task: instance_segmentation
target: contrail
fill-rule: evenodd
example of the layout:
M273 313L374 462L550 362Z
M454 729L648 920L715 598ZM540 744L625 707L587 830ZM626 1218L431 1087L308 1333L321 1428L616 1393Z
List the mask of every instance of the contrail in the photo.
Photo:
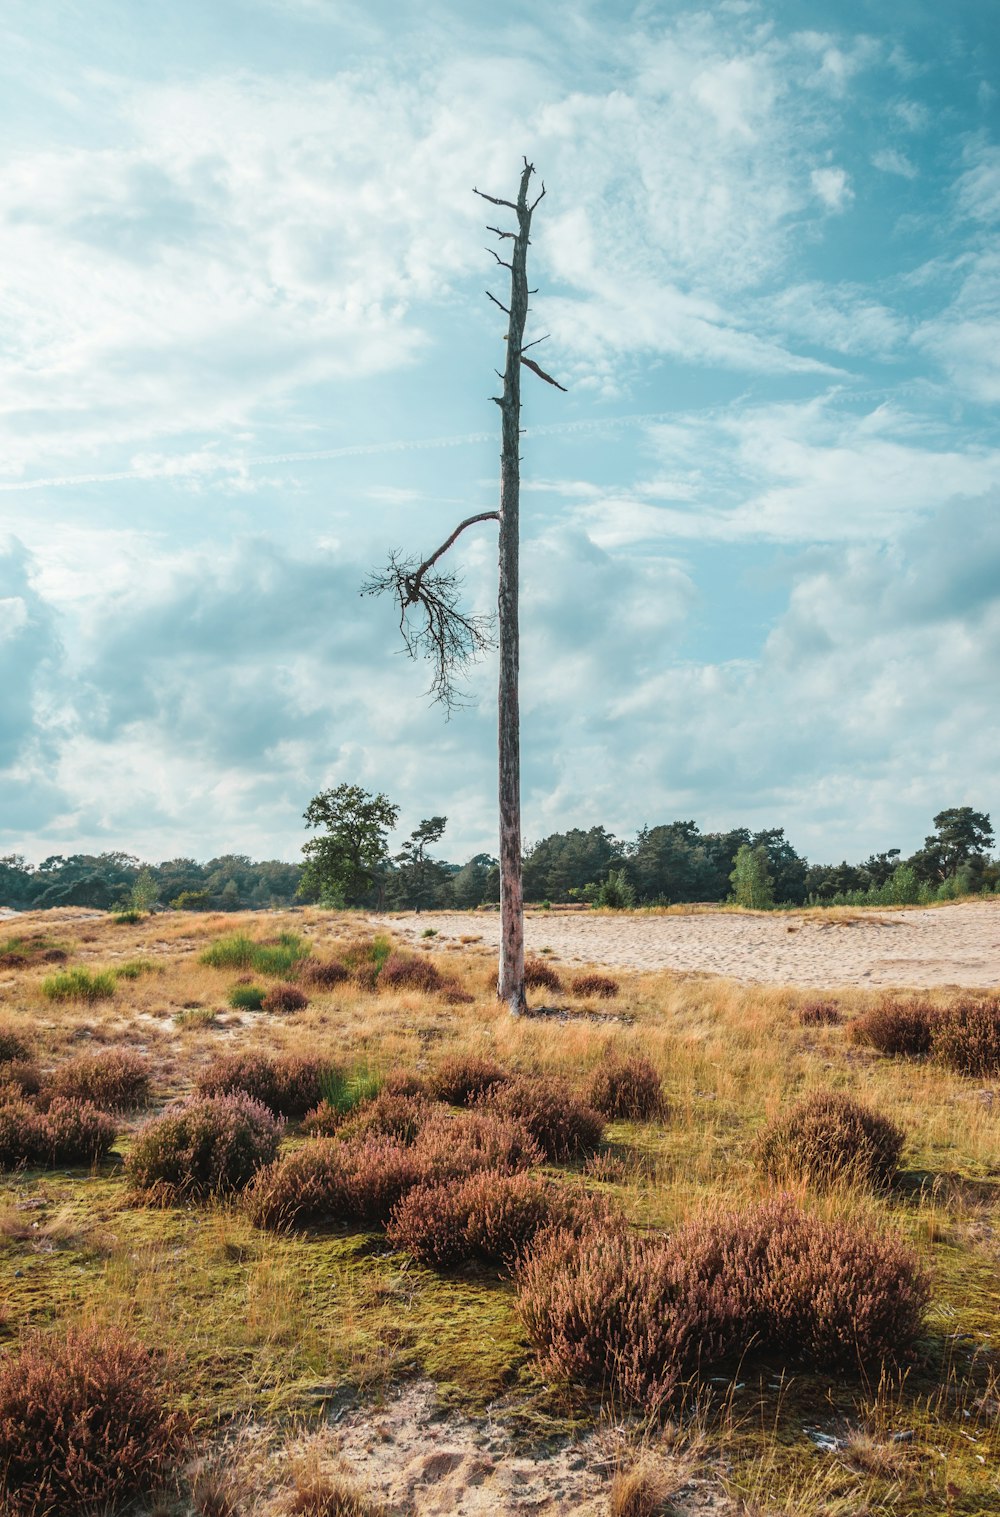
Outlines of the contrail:
M493 432L475 432L467 434L421 439L387 441L308 451L293 451L244 457L213 457L201 455L196 459L161 462L120 471L59 476L0 482L0 493L24 492L77 486L192 477L197 475L236 472L246 469L282 464L305 463L345 458L457 447L499 440ZM546 424L524 429L524 435L530 437L611 430L664 420L675 413L656 412Z

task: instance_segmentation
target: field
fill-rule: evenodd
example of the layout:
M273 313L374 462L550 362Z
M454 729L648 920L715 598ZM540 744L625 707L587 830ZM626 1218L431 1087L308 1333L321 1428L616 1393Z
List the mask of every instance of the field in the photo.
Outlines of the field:
M618 985L572 989L583 968L537 946L551 979L530 994L540 1014L514 1021L494 1002L495 958L478 915L445 944L433 924L410 930L405 952L439 972L376 976L394 925L312 910L217 916L171 913L128 923L77 911L25 914L0 925L0 1024L23 1041L45 1089L80 1054L122 1049L148 1059L152 1088L114 1114L115 1146L98 1164L8 1165L0 1185L0 1303L7 1356L39 1330L64 1338L73 1325L126 1332L156 1352L166 1406L181 1413L191 1435L157 1492L121 1510L206 1517L265 1514L542 1512L652 1517L658 1512L844 1517L878 1513L991 1513L1000 1509L998 1187L1000 1183L1000 1086L992 1076L959 1074L935 1057L891 1057L853 1039L847 1028L885 992L852 985L818 998L817 991L682 972L598 969ZM626 1403L615 1384L574 1383L537 1358L509 1269L485 1262L421 1263L375 1220L258 1227L241 1197L137 1189L129 1163L140 1127L168 1103L189 1093L222 1051L304 1056L341 1071L324 1092L336 1103L350 1086L355 1120L384 1077L432 1080L449 1059L488 1060L510 1075L558 1077L589 1098L594 1077L616 1059L648 1059L661 1080L665 1106L645 1121L610 1117L597 1145L531 1166L575 1206L600 1197L645 1236L787 1191L808 1214L902 1237L930 1273L930 1296L914 1350L886 1370L802 1368L795 1356L750 1350L690 1379L653 1418ZM814 1091L845 1092L900 1126L906 1137L897 1175L881 1189L852 1178L822 1187L791 1171L777 1179L762 1168L758 1139L765 1126ZM288 982L301 988L307 1005L269 1010L230 1005L231 993ZM204 961L205 950L242 933L276 955L260 965ZM313 961L346 963L351 973L324 986L306 970ZM302 1146L299 1116L281 1134L282 1154ZM941 985L927 999L947 1009L963 992Z

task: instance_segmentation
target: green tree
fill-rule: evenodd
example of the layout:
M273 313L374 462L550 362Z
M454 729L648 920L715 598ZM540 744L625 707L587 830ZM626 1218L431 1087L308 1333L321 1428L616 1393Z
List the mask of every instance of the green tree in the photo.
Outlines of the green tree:
M460 909L474 909L488 900L494 899L489 892L491 871L498 871L498 861L488 853L481 853L476 855L460 868L453 878L452 889L454 904Z
M152 871L148 865L143 865L137 877L132 886L129 898L129 905L134 910L148 913L156 903L159 897L159 891L157 883Z
M773 880L768 871L768 850L763 844L753 847L744 844L738 851L730 878L733 889L732 900L741 907L759 910L767 909L774 905Z
M442 838L448 819L444 816L436 816L428 819L423 819L403 845L395 860L398 867L393 882L393 894L408 905L418 910L430 904L432 894L442 883L444 872L442 865L428 856L427 850Z
M381 892L388 855L387 834L396 824L399 810L383 792L373 794L356 785L343 784L320 793L311 800L304 814L307 827L325 830L321 835L307 840L302 850L306 858L299 894L328 904L345 905L357 904L374 891Z
M976 811L969 806L944 809L933 818L935 832L925 838L924 846L909 861L922 880L940 882L956 875L964 866L973 865L966 873L981 875L986 862L986 853L995 840L989 814Z

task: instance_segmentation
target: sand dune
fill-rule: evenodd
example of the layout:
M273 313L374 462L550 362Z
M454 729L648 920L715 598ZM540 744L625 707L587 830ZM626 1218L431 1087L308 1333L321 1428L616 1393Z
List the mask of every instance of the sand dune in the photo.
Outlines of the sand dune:
M709 910L685 915L529 912L526 919L526 944L531 953L548 946L563 962L650 970L665 969L722 976L744 982L826 987L842 985L926 988L943 986L992 987L1000 985L1000 898L927 909L820 914L808 913L747 914ZM499 942L499 914L427 913L393 916L392 930L415 939L429 927L436 928L437 942L445 944L476 933L490 947Z

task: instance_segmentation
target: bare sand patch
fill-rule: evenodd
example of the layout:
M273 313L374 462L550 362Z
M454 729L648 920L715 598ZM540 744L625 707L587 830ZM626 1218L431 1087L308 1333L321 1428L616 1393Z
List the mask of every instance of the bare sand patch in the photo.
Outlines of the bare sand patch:
M702 910L689 914L528 912L525 924L526 947L534 954L547 947L562 963L716 975L746 983L781 984L829 988L838 986L928 988L951 986L986 988L1000 986L1000 898L922 909L820 914L812 912L748 913ZM429 927L434 929L433 947L445 947L474 931L491 950L499 945L500 914L428 913L393 915L390 926L399 934L418 941Z

